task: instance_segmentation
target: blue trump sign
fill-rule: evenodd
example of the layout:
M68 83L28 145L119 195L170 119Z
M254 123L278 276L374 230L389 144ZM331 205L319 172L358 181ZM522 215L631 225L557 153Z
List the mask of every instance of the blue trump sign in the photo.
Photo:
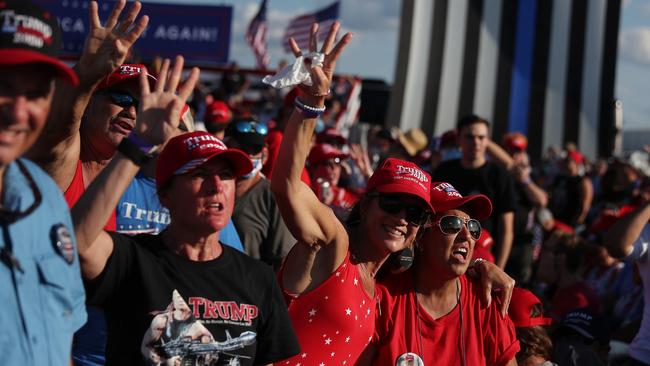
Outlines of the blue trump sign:
M147 28L135 44L134 49L135 54L146 61L158 56L169 58L179 54L184 56L188 64L222 64L228 62L231 28L232 6L204 6L149 3L143 3L140 15L149 15L149 22ZM63 56L78 57L81 53L86 36L89 32L88 9L89 1L77 0L35 0L56 15L63 31ZM117 1L100 1L99 6L100 19L104 22ZM122 15L128 10L128 3Z

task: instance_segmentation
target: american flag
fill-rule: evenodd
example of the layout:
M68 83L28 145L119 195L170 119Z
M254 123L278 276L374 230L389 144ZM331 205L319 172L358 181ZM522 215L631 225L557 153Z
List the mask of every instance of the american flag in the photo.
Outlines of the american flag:
M308 49L309 44L309 33L311 25L315 22L319 23L319 28L317 36L318 41L321 42L326 38L330 27L339 17L339 6L340 2L338 1L316 12L299 16L291 20L285 32L283 40L284 49L288 52L292 52L289 43L289 38L294 38L300 48L304 50Z
M266 69L269 63L269 57L267 45L268 25L266 17L267 5L267 0L262 0L259 10L255 17L251 21L248 27L246 35L246 40L251 47L256 58L258 68Z

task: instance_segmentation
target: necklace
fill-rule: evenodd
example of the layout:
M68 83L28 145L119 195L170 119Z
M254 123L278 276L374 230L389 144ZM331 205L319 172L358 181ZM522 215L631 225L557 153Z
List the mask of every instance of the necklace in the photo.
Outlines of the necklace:
M460 281L457 277L456 282L456 303L459 309L460 322L460 328L459 345L460 349L461 365L464 366L466 365L465 343L464 337L463 320L463 312L461 299L460 294ZM416 320L417 324L418 334L418 350L419 354L424 362L424 357L422 335L421 323L420 304L418 296L418 292L415 274L415 270L413 276L415 295Z

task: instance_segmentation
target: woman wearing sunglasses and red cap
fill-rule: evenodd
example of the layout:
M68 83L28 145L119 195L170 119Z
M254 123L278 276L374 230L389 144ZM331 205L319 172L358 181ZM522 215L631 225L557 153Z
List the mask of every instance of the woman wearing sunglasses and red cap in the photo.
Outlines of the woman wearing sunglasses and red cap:
M271 187L285 222L298 242L287 255L279 274L279 279L288 303L290 317L301 346L301 354L280 364L294 364L313 365L324 364L353 365L372 338L378 298L375 286L375 276L390 254L412 246L421 227L428 222L432 209L429 201L430 177L413 163L397 159L387 159L369 179L366 192L352 211L345 225L338 220L331 209L319 201L312 189L301 181L300 176L310 149L310 145L318 115L324 112L324 101L329 89L336 61L351 38L350 34L344 35L335 47L334 42L339 26L337 21L332 26L321 50L322 64L312 61L308 67L312 86L300 85L301 95L295 101L295 108L288 122L271 182ZM316 59L316 34L318 27L315 23L311 29L309 54L303 57ZM303 56L295 41L291 40L292 50L301 63Z
M481 301L483 289L467 279L465 274L469 266L476 240L480 238L481 228L479 221L488 217L492 210L491 202L485 195L463 197L450 183L432 183L431 194L431 203L436 213L416 247L416 254L413 268L403 273L391 276L385 281L380 314L377 321L375 338L367 353L376 353L373 365L516 365L515 356L519 348L513 324L504 314L508 311L499 312L496 302L484 306Z

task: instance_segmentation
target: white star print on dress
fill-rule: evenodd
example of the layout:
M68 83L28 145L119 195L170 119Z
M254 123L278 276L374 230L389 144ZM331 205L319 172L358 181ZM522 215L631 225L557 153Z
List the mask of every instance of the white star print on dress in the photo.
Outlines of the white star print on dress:
M294 366L298 363L315 366L321 363L329 365L353 365L367 344L366 340L374 334L374 312L376 301L366 293L359 275L358 265L349 265L349 255L342 264L320 285L305 295L292 299L289 304L289 311L292 323L296 330L303 353L288 360L288 365Z

